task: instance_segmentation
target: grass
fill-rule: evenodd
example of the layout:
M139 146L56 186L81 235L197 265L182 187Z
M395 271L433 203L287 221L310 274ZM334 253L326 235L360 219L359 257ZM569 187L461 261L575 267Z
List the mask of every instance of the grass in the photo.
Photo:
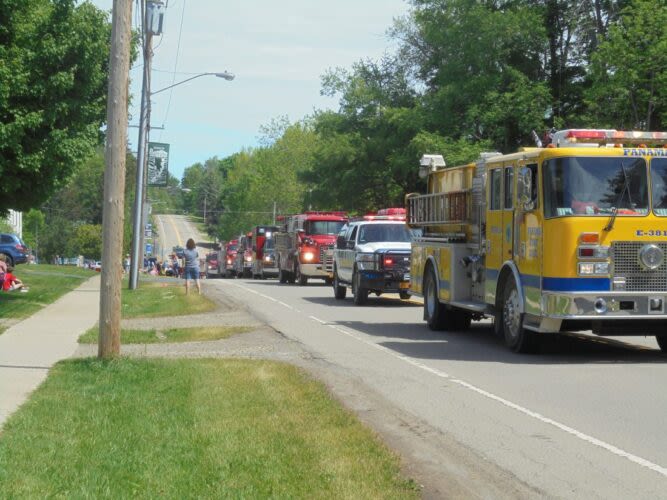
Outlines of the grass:
M204 296L196 293L196 287L186 296L183 281L175 278L166 278L162 281L141 281L139 285L135 290L123 289L121 297L123 318L149 317L157 317L195 314L209 312L215 309L216 304Z
M55 366L47 380L23 407L7 421L0 438L0 490L5 498L103 498L418 498L418 491L413 482L400 477L398 459L349 413L340 407L320 384L309 379L295 367L275 362L240 360L143 360L121 359L108 362L90 359L64 361Z
M33 314L47 305L52 303L66 293L78 287L87 279L95 275L93 271L72 266L40 265L30 265L24 264L16 267L14 273L29 289L29 293L9 292L0 292L0 318L23 319Z
M247 332L253 329L249 327L234 326L232 327L199 327L170 329L158 332L156 329L144 330L122 330L121 335L121 340L122 344L177 343L181 342L202 341L210 341L228 338L234 335ZM79 339L79 343L88 344L97 344L99 335L99 328L96 326L83 334Z

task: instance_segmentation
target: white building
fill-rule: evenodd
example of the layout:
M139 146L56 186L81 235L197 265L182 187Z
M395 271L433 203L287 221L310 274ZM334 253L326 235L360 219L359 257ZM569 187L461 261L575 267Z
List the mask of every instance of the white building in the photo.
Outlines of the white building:
M18 235L22 239L22 212L18 212L13 210L10 210L6 220L13 229L14 233Z

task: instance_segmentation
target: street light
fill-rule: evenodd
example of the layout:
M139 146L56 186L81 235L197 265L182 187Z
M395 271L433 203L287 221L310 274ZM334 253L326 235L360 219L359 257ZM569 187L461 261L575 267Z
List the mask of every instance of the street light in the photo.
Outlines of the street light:
M150 53L150 35L146 42L148 50L144 50L144 72L143 76L138 145L136 182L135 203L133 217L133 232L129 289L137 289L139 261L143 264L143 252L141 248L142 235L144 182L146 158L146 148L150 127L150 97L159 93L204 76L215 76L230 81L234 79L235 75L227 71L219 72L204 72L153 92L150 91L150 55L145 55Z

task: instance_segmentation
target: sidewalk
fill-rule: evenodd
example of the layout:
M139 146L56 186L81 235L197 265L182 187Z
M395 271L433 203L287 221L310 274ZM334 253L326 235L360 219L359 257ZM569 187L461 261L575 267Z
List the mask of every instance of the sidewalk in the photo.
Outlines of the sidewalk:
M100 284L100 275L89 279L79 287L63 296L55 302L28 318L7 329L0 337L0 429L8 417L25 401L33 390L38 387L46 377L50 368L58 361L71 357L78 348L77 340L80 335L95 325L99 318Z

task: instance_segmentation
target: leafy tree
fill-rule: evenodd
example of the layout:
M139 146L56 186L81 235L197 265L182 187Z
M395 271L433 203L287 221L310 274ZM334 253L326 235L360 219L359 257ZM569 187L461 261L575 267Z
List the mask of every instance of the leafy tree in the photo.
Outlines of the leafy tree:
M592 86L587 94L587 101L591 118L597 125L606 127L650 130L661 129L667 124L667 6L664 1L634 0L622 12L619 22L609 28L608 38L600 44L597 52L593 55L591 73Z
M106 14L88 2L77 6L74 0L0 0L0 171L3 181L0 185L0 212L12 208L25 210L37 206L66 181L75 167L91 154L100 140L100 128L105 118L107 75L110 37L110 26Z
M83 224L76 227L74 247L77 255L82 255L86 258L100 261L102 252L102 226L98 224Z

